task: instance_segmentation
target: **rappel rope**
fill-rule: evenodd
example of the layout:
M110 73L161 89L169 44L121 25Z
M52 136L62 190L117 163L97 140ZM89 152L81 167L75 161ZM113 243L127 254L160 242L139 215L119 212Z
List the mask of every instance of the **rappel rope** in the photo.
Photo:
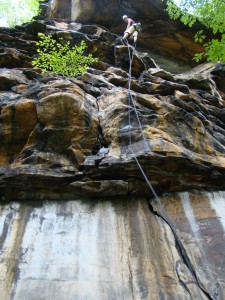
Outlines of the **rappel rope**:
M136 43L133 48L133 53L131 54L130 48L131 48L127 40L128 49L130 64L129 70L128 93L128 108L129 130L129 149L133 155L136 162L148 186L155 198L158 204L161 209L161 213L159 216L168 224L171 229L173 233L179 250L183 258L183 261L194 277L197 283L197 284L202 291L208 298L208 299L213 300L213 298L208 294L206 292L202 287L199 280L198 276L195 271L187 254L185 248L184 248L180 239L176 232L176 227L175 225L170 219L165 208L150 182L141 165L132 147L131 124L131 119L130 114L134 109L139 125L139 127L142 133L143 138L145 142L148 147L149 151L151 151L149 146L144 136L142 127L138 114L133 97L131 93L131 87L132 67L133 59L136 46Z
M132 64L135 51L136 46L136 42L131 55L130 47L127 40L129 58L130 65L129 68L129 78L128 85L129 103L129 139L130 137L129 143L131 146L131 133L130 131L131 127L130 114L132 110L134 110L136 115L137 121L138 119L139 128L141 129L141 133L147 147L148 151L150 151L150 148L148 143L147 142L143 133L143 130L141 122L139 117L138 114L134 101L133 97L131 93L131 86L132 68ZM131 110L131 103L133 107Z
M132 153L137 164L149 188L159 204L161 204L161 202L153 187L147 177L133 149L132 148L131 126L131 117L130 115L132 110L136 111L135 112L136 117L138 121L139 127L141 131L144 140L150 152L150 148L145 138L143 133L143 129L138 114L133 97L131 93L131 84L132 70L132 66L134 54L136 47L136 43L133 48L132 55L131 52L130 47L128 41L127 41L129 57L130 66L129 67L129 71L128 90L128 112L129 132L129 149Z

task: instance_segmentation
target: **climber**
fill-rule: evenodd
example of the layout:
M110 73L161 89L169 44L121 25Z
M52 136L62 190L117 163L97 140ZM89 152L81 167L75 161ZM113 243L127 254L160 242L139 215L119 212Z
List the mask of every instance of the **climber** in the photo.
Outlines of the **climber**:
M139 33L141 32L141 24L139 23L135 23L135 21L134 21L126 15L125 15L121 18L127 23L127 27L124 33L123 40L126 44L126 39L131 37L132 39L133 37L134 45L136 45L138 34Z

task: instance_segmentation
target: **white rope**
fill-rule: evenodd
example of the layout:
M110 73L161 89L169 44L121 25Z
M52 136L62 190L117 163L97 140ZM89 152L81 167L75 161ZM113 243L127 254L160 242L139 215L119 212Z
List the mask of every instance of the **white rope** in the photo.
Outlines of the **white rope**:
M133 97L131 93L131 85L132 71L132 67L133 59L136 47L136 43L133 49L132 56L130 52L130 47L127 40L128 49L129 59L130 62L129 71L128 91L129 99L129 108L131 107L131 103L135 112L136 116L143 139L147 147L147 150L150 151L151 151L148 143L147 142L145 137L143 131L142 125L137 111L135 103ZM131 109L130 108L129 111L129 115L131 111ZM130 120L130 114L129 116L129 122ZM130 121L129 124L130 126Z
M139 127L141 130L143 138L150 152L149 146L144 136L143 131L143 130L138 114L134 101L133 97L131 93L131 84L132 70L132 66L134 54L136 46L133 48L133 52L131 55L130 48L130 47L127 40L129 59L130 63L129 70L128 91L128 112L129 132L129 151L130 149L138 166L146 182L152 193L156 199L158 203L162 203L161 202L153 187L147 177L141 165L138 160L136 155L133 149L132 148L131 126L131 120L130 116L131 110L135 109L134 110L139 124Z

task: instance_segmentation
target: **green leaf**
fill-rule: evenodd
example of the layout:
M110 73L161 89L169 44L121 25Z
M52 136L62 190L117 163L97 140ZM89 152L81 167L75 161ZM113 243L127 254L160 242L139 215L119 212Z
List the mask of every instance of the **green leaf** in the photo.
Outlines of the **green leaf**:
M33 17L39 14L39 5L42 0L16 0L18 1L10 0L0 0L0 5L1 17L5 18L9 27L14 27L15 25L19 25L26 22L31 21Z
M205 48L205 52L200 54L195 54L194 60L199 61L205 56L209 61L219 61L225 64L225 36L224 38L225 30L225 1L219 0L208 1L206 0L180 0L178 7L172 0L168 0L167 3L167 11L171 19L179 19L187 26L191 27L197 22L202 23L204 29L196 33L195 38L195 42L202 43ZM214 35L214 38L210 37Z
M40 41L38 42L39 48L37 51L39 56L38 58L34 58L32 62L33 66L41 68L43 73L50 71L54 74L61 74L65 76L76 76L85 72L88 66L94 62L98 61L98 58L93 58L91 53L86 56L83 53L87 46L83 40L79 46L75 46L70 49L70 42L63 43L65 42L60 38L63 44L59 43L50 36L46 36L42 34L38 34Z

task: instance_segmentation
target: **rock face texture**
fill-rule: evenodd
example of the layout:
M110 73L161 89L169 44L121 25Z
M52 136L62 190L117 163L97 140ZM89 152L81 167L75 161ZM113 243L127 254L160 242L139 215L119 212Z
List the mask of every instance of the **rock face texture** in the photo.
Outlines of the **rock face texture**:
M117 35L96 25L48 21L33 22L13 29L1 29L0 81L0 241L1 299L125 299L224 299L225 284L224 280L225 250L224 232L225 216L224 212L225 166L225 123L224 66L209 63L198 66L188 72L175 74L163 69L148 53L115 43ZM40 70L31 68L31 61L36 52L35 44L38 32L52 34L54 38L68 40L74 45L85 39L90 53L99 58L99 62L89 67L85 73L75 78L40 74ZM130 59L133 55L133 62L130 70ZM140 166L146 177L140 171Z
M166 1L158 0L144 0L140 1L130 0L123 1L119 0L91 0L87 1L77 0L53 0L49 2L52 9L46 12L49 17L59 19L65 19L69 21L95 23L103 26L115 33L121 35L126 27L121 20L121 19L124 14L128 15L137 21L142 23L143 31L139 39L139 45L141 45L148 49L152 56L160 56L161 60L165 60L165 56L172 58L174 58L173 63L181 61L194 65L192 59L194 54L203 50L199 44L194 43L194 32L196 32L196 28L192 29L185 27L179 22L170 20L166 11Z
M62 38L78 44L83 38L87 43L88 50L100 58L99 62L88 68L87 72L76 78L63 78L59 76L42 75L29 68L10 69L6 62L0 73L1 81L0 103L1 107L0 132L1 136L0 160L1 164L1 199L26 199L35 198L56 199L60 198L73 199L75 195L123 195L146 194L145 184L135 161L135 155L139 160L148 177L159 194L166 192L194 189L223 189L225 185L224 179L225 167L225 141L224 137L225 121L224 97L222 83L223 66L216 67L212 64L202 65L187 73L174 75L160 68L148 54L135 51L133 60L129 94L128 72L130 64L127 46L114 45L115 35L94 25L55 23L56 26L35 22L26 27L32 32L35 39L40 29L44 32L52 33L55 38ZM26 56L26 63L30 64L33 48ZM13 45L14 36L8 39ZM6 48L13 48L8 41ZM20 53L21 41L16 52ZM23 26L15 32L24 30ZM131 145L134 152L129 151Z
M141 198L123 198L119 200L111 201L106 198L102 201L85 200L53 202L22 203L1 204L1 278L0 293L1 299L151 299L155 300L166 299L197 299L201 300L212 299L225 299L224 266L225 261L224 218L225 207L224 203L225 193L181 193L162 199L162 203L166 206L167 215L176 225L173 233L170 227L160 216L152 213L146 200Z

